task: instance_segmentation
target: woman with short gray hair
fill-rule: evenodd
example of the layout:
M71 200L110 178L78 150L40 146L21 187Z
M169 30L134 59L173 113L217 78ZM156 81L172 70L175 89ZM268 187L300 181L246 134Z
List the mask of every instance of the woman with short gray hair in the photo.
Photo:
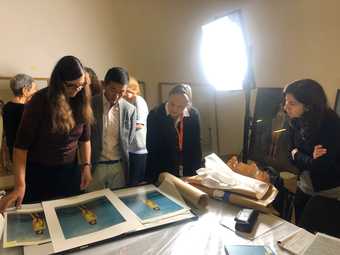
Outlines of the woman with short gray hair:
M10 89L12 90L13 96L12 100L6 103L3 109L3 126L6 142L10 156L10 159L12 159L13 146L15 141L16 134L19 126L24 109L24 104L29 101L29 100L35 92L37 87L32 77L28 75L24 74L18 74L10 80Z
M18 99L19 100L24 101L31 96L32 96L32 87L35 87L35 84L33 79L31 76L24 74L18 74L10 80L10 87L14 95L14 97Z

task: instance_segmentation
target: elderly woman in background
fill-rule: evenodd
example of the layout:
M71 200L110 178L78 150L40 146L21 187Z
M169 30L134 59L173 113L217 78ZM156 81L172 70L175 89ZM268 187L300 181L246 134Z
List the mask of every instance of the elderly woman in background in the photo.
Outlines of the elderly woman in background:
M191 176L195 174L198 169L202 166L202 157L200 133L200 122L198 110L191 106L192 97L190 85L182 84L174 87L169 94L168 101L151 110L147 119L147 151L148 149L146 176L146 180L153 183L158 177L159 173L166 171L177 176Z
M13 148L17 131L19 126L24 109L24 104L28 102L37 89L37 87L32 77L28 75L24 74L18 74L10 80L10 87L14 96L11 101L5 104L3 111L3 125L6 142L7 147L12 160Z
M147 131L146 126L146 122L148 114L148 108L147 104L144 99L140 95L140 86L138 82L135 78L131 77L130 78L125 95L125 99L136 107L137 116L136 123L136 132L135 137L132 143L129 148L129 163L130 181L129 185L135 185L145 180L145 171L147 154L146 145L146 133Z
M92 180L90 158L91 153L90 134L90 125L93 121L93 115L91 105L91 94L84 68L79 60L73 56L66 56L58 61L51 75L49 86L36 93L25 107L21 123L18 130L13 152L13 160L15 176L15 187L13 191L0 200L0 212L15 203L19 207L22 202L31 203L52 199L80 194ZM77 151L79 144L81 166L78 166Z

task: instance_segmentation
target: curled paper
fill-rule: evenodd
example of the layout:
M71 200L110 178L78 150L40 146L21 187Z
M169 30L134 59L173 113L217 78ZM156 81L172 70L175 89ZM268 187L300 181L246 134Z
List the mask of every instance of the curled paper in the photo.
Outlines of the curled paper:
M235 172L216 155L213 153L205 157L205 168L197 169L197 176L189 177L189 182L197 184L213 189L218 189L240 194L249 197L260 200L265 196L270 188L270 184L239 174Z
M262 200L259 200L238 194L227 191L220 190L216 189L212 189L198 184L192 184L197 188L207 193L210 197L229 203L249 208L253 208L265 213L272 213L278 215L278 213L274 209L269 206L273 201L278 193L277 189L273 186L271 186L267 193Z
M178 191L183 197L186 200L196 206L205 207L207 206L209 198L208 194L187 183L175 176L166 172L164 172L159 175L159 182L161 183L165 181L166 181L170 182L174 184Z

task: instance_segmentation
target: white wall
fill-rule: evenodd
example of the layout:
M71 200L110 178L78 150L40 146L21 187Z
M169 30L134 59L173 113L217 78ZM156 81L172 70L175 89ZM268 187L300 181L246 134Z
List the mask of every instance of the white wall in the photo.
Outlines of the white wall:
M130 39L126 46L131 55L127 58L131 61L129 67L137 76L146 81L148 85L148 100L153 103L157 103L157 82L162 81L187 81L195 83L206 83L201 67L199 57L200 30L201 26L212 20L237 8L242 8L245 21L247 35L252 49L252 59L257 87L282 87L290 81L303 78L313 78L319 81L324 87L330 100L330 105L334 105L336 89L340 87L338 69L340 62L338 46L340 38L340 16L336 14L340 6L340 2L336 0L254 0L224 1L220 0L198 1L193 0L161 1L144 0L142 7L136 0L130 7L129 17L131 29L130 33L136 35L136 40ZM240 153L242 145L244 98L242 93L235 92L229 93L223 92L218 97L218 111L221 154ZM132 19L143 12L143 22L138 19Z
M194 83L207 84L202 72L199 56L200 34L201 26L233 9L242 7L247 31L253 54L253 64L257 86L262 87L282 86L293 80L308 77L314 78L323 84L333 106L337 87L340 82L339 72L340 16L336 14L340 7L340 2L336 0L240 0L236 1L220 0L210 0L206 1L192 0L62 0L55 1L48 0L0 0L0 30L1 34L0 45L0 75L8 76L20 72L26 72L34 76L48 77L56 61L65 54L73 54L82 59L85 64L94 67L101 79L109 66L118 65L127 67L133 75L147 83L147 99L152 106L158 103L158 81L185 81ZM235 92L218 94L219 124L221 153L238 153L242 146L243 108L244 103L242 93Z
M0 0L0 47L1 51L0 64L0 75L5 76L9 76L21 72L25 72L37 77L48 77L58 59L65 55L71 54L77 56L83 61L85 65L93 66L100 76L104 75L105 70L114 63L118 65L124 65L124 48L120 41L114 36L120 34L121 27L116 25L116 17L113 13L114 1L108 0L102 0L98 1L90 0L60 0L56 1L48 0Z

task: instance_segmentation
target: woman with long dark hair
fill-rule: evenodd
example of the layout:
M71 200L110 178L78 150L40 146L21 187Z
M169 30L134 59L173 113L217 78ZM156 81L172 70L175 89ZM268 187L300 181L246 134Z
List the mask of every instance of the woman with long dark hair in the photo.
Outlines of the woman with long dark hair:
M19 127L13 152L13 158L15 177L15 189L0 201L0 211L14 203L19 207L22 202L29 203L69 196L78 194L87 187L91 180L90 157L91 152L90 137L90 125L93 121L93 115L91 105L91 93L88 84L88 78L80 61L75 56L65 56L58 61L51 75L48 87L37 92L25 107L21 123ZM77 158L77 150L79 146L80 159ZM77 165L79 160L82 165Z
M306 205L313 196L320 196L337 199L340 198L340 120L336 113L328 106L326 94L319 83L310 79L306 79L296 81L288 85L284 90L285 102L284 109L289 118L290 123L289 132L291 145L290 146L290 159L295 166L300 170L299 176L298 187L295 199L295 214L297 224L300 224L304 214L304 210ZM318 212L321 218L323 208L320 208L320 212Z

